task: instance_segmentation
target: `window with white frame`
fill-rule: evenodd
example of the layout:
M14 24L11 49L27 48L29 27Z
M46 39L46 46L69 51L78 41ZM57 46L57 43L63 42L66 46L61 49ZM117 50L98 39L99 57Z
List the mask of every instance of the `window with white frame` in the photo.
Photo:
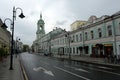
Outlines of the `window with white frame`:
M79 52L79 47L77 47L77 55Z
M94 37L94 33L95 32L91 31L91 39L95 38Z
M80 41L82 41L82 34L80 32Z
M101 28L98 28L98 35L100 39L102 36L102 32Z
M76 35L76 42L78 42L78 35Z
M73 34L73 43L75 40L75 38Z
M108 36L112 36L112 26L110 24L107 28L108 32Z
M73 46L73 55L75 52L75 48Z
M88 36L87 32L85 32L85 40L87 40Z

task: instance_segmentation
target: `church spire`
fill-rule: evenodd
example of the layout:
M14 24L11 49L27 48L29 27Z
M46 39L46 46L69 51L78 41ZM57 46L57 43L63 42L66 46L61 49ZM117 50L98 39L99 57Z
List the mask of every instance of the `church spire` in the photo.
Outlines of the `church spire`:
M42 11L40 14L40 19L42 19Z

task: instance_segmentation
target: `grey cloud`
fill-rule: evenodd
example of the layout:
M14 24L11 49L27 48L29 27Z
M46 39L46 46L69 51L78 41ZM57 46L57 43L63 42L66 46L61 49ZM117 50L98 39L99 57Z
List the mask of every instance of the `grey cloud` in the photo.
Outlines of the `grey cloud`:
M68 22L65 20L61 21L56 21L56 25L64 25Z
M37 27L37 21L39 18L40 13L38 9L37 11L35 5L41 5L37 7L43 10L41 11L44 12L43 17L43 19L45 15L47 19L45 20L46 26L46 27L50 26L51 27L53 25L57 26L61 26L63 28L68 29L70 24L75 21L78 20L88 20L88 18L92 15L97 15L95 16L99 17L103 15L110 15L114 13L119 11L120 9L120 4L119 6L120 0L12 0L1 0L0 5L1 5L0 10L1 10L0 15L0 19L1 17L3 21L6 18L11 18L12 16L12 9L14 4L17 8L18 7L22 8L24 13L26 17L25 16L26 21L24 23L24 20L20 20L18 17L15 23L15 33L18 37L20 35L23 40L23 42L32 44L32 41L35 40L35 34ZM18 10L17 17L19 12ZM29 1L29 6L28 4ZM8 24L9 26L9 23Z

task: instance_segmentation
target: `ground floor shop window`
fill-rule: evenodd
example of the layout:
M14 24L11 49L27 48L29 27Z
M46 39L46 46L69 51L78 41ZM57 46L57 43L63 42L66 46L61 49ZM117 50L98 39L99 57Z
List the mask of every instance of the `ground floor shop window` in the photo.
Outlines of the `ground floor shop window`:
M113 48L112 44L96 44L98 45L94 45L92 48L92 52L91 56L94 57L108 57L109 55L113 55Z
M105 53L106 56L111 55L113 55L113 46L106 46L104 47Z
M86 54L88 54L89 47L88 46L84 46L85 55Z
M79 52L79 47L77 47L77 55Z

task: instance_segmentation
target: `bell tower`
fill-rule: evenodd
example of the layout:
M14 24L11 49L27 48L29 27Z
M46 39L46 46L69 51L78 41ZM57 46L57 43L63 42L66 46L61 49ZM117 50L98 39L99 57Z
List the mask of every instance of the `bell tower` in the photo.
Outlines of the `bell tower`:
M44 20L42 18L42 14L40 14L40 18L37 23L37 28L36 35L37 39L41 38L44 34L45 36L44 24L45 26Z

